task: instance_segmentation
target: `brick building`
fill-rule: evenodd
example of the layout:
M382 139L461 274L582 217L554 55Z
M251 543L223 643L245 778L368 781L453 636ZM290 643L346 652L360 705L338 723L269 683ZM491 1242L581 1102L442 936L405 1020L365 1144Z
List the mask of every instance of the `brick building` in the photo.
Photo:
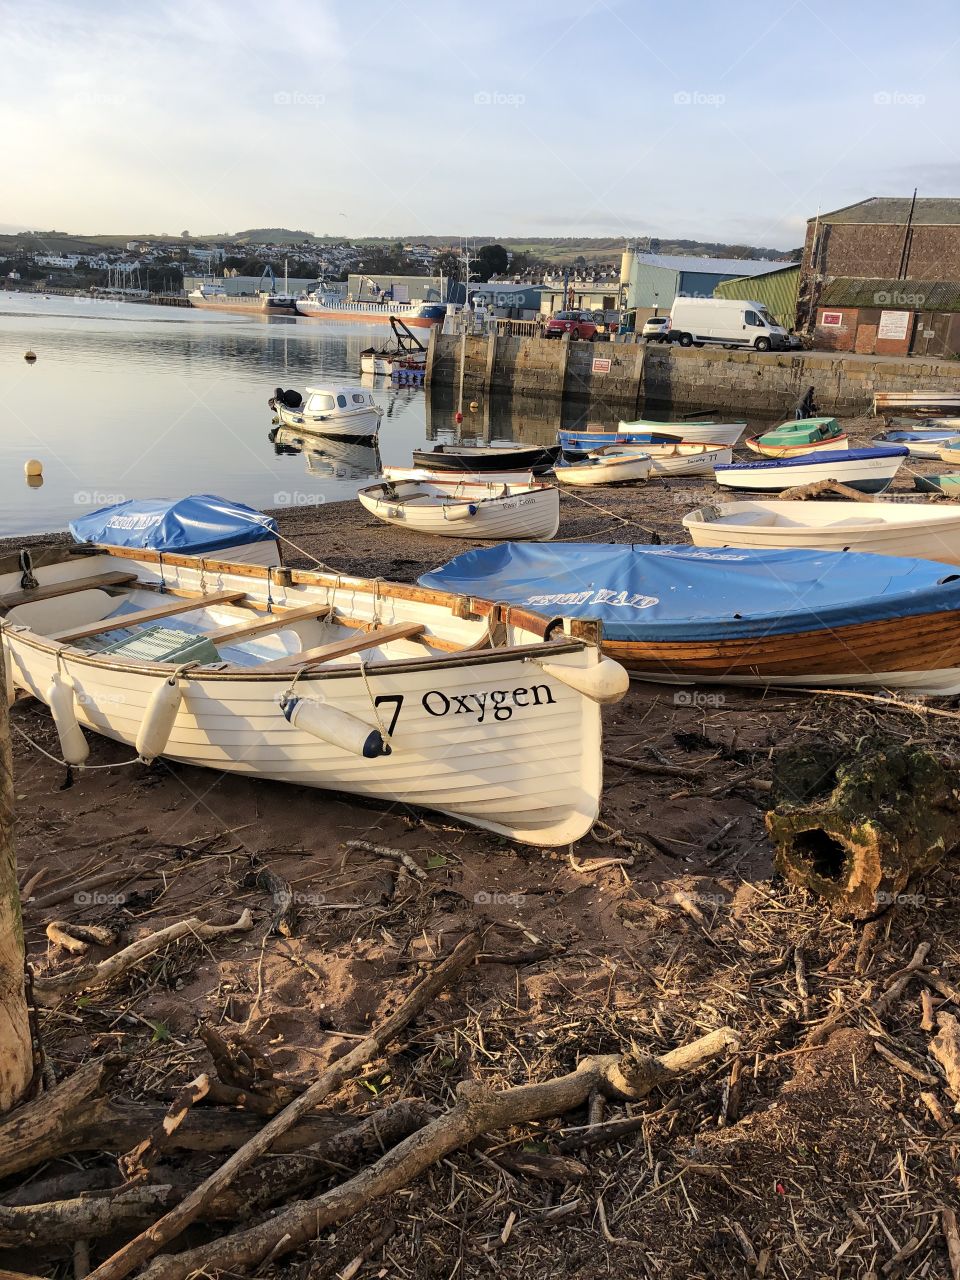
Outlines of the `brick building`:
M798 291L798 325L813 334L818 347L874 354L946 356L960 354L960 198L874 198L808 220Z

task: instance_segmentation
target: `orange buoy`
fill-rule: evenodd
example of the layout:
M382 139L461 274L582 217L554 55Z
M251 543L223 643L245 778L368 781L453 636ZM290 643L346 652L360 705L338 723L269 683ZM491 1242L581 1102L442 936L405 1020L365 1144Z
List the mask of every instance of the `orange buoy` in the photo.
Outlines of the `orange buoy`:
M28 459L24 465L24 472L27 477L34 477L42 475L43 469L43 464L39 460L33 459Z

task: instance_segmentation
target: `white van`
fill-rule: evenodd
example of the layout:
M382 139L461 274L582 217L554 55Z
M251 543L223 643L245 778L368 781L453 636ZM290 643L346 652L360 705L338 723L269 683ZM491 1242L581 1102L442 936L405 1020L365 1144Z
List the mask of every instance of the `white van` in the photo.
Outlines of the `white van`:
M787 332L768 312L764 304L755 301L719 298L676 297L671 310L669 334L670 340L684 346L701 346L706 343L753 348L759 351L785 348L789 345Z

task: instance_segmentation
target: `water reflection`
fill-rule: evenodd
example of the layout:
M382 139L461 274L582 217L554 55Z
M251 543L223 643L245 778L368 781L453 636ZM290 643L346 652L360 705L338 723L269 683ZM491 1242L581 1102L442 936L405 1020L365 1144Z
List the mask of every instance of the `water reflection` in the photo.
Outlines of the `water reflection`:
M268 436L276 455L303 456L307 471L311 476L344 480L366 479L378 476L381 471L381 461L376 439L372 437L365 443L351 443L343 440L306 433L298 433L292 428L280 426L271 430Z

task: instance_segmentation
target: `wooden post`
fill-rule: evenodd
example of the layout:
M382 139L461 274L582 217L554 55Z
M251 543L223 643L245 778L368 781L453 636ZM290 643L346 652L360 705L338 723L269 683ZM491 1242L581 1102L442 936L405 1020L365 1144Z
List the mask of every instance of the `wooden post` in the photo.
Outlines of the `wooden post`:
M0 1114L10 1111L23 1097L31 1081L33 1072L32 1046L24 984L24 965L25 955L14 843L14 794L6 682L7 678L2 640L0 640Z

